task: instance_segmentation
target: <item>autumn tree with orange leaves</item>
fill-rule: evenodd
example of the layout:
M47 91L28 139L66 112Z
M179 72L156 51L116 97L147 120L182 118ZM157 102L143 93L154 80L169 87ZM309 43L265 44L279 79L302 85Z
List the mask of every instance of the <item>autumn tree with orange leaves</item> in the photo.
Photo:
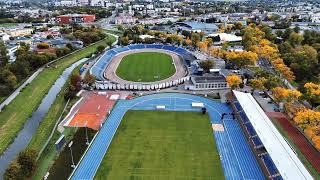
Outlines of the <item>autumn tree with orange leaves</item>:
M320 150L320 112L311 110L309 109L303 109L296 114L293 120L299 127L303 129L305 133L311 140L314 144L317 149Z
M292 103L294 101L298 100L302 95L302 93L301 92L297 90L293 90L280 87L275 87L277 88L273 88L272 91L273 97L277 100L275 101L282 102L288 102Z
M320 84L316 84L311 82L309 82L305 84L304 87L306 91L305 95L306 99L310 102L312 106L315 106L320 104Z
M241 83L242 83L242 79L237 75L233 74L229 75L226 77L227 84L228 82L229 88L230 86L232 90L233 89L238 88Z

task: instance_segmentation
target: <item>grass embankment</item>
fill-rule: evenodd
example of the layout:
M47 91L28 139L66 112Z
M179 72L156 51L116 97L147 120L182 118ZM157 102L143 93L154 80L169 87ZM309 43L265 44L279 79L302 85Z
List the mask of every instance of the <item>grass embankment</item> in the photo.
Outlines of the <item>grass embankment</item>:
M51 68L47 68L40 73L27 87L23 89L21 93L0 113L0 154L2 154L8 146L13 140L16 136L19 131L23 126L26 120L31 116L33 111L35 111L38 106L43 98L56 80L61 74L65 69L75 62L95 52L97 47L100 45L105 45L106 47L108 41L115 41L114 37L109 36L110 38L106 39L77 52L66 57L60 60L54 64Z
M305 157L298 147L297 147L293 141L279 123L277 119L271 118L271 119L273 123L277 128L282 135L283 136L285 137L287 141L295 151L297 154L299 158L311 174L315 179L320 179L320 174L317 173L317 171L312 165Z
M68 105L64 98L65 93L64 89L68 86L70 80L70 76L68 80L62 89L59 93L56 99L50 108L48 112L45 117L40 124L35 134L32 139L28 145L27 149L33 149L39 152L42 148L46 142L50 135L56 123L59 119L59 118L62 113L62 118L66 116L68 112L71 108L80 98L75 98L70 101ZM62 135L56 130L44 151L42 153L37 163L37 167L34 175L32 179L42 179L43 177L52 165L58 153L55 148L54 142ZM63 134L64 134L67 140L70 140L75 132L75 128L67 128ZM73 70L72 74L78 74L80 69L83 63ZM63 112L64 108L67 104L66 111Z
M107 152L96 174L95 179L156 179L160 180L173 179L224 179L224 175L213 135L210 121L208 115L203 115L198 112L176 112L154 111L128 111L125 115Z
M128 55L123 58L120 63L115 73L121 78L125 80L132 81L150 82L162 80L168 78L174 74L176 70L171 56L163 53L149 52L145 52L141 53L137 53Z

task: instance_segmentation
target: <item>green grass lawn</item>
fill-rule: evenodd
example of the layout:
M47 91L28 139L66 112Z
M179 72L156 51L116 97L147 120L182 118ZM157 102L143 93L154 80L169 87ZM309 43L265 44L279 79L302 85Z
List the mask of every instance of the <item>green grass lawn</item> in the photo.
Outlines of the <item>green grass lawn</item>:
M0 153L1 155L8 146L14 139L19 131L23 126L26 120L31 116L32 112L36 110L42 99L46 94L56 80L65 69L75 62L95 52L97 47L100 45L107 45L107 41L115 41L115 38L110 36L111 37L98 43L88 47L78 52L68 56L55 63L51 68L47 68L43 71L14 99L0 114Z
M171 56L163 53L149 52L145 52L141 53L137 53L128 55L123 58L120 63L115 73L121 78L125 80L132 81L150 82L162 80L168 78L174 74L176 70L172 60Z
M197 179L201 180L212 179L224 179L223 171L213 135L210 121L208 115L203 115L198 112L182 112L148 111L128 111L125 115L103 160L94 179L115 179L119 180L136 179L155 179L159 180L176 179Z

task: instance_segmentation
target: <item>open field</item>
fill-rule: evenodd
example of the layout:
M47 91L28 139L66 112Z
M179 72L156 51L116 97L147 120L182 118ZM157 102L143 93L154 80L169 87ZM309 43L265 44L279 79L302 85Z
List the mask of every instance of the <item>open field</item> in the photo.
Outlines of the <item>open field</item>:
M145 52L141 53L137 53L128 55L123 58L120 63L115 73L121 78L128 81L144 82L148 82L157 81L169 78L170 76L174 75L175 71L176 71L171 56L163 53L149 52Z
M115 41L115 38L110 36L111 37L77 52L66 57L55 63L51 68L47 68L40 73L10 104L0 113L0 155L4 151L13 140L19 131L23 126L26 120L30 117L32 113L38 106L43 98L56 80L65 69L75 62L95 52L97 47L100 45L107 45L107 41Z
M209 117L198 112L140 111L128 111L125 115L97 172L95 179L165 179L199 179L203 180L208 179L224 179L224 175L212 131Z

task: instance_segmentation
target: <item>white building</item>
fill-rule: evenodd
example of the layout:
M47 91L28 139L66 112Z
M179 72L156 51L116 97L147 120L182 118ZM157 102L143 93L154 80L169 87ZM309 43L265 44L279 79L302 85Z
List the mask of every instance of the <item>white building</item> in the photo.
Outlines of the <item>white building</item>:
M224 89L228 89L229 87L224 76L220 75L212 75L208 76L195 76L191 77L191 79L192 85L186 85L185 88L187 90L213 90Z
M6 33L0 33L0 39L5 42L10 40L10 35L9 35Z

